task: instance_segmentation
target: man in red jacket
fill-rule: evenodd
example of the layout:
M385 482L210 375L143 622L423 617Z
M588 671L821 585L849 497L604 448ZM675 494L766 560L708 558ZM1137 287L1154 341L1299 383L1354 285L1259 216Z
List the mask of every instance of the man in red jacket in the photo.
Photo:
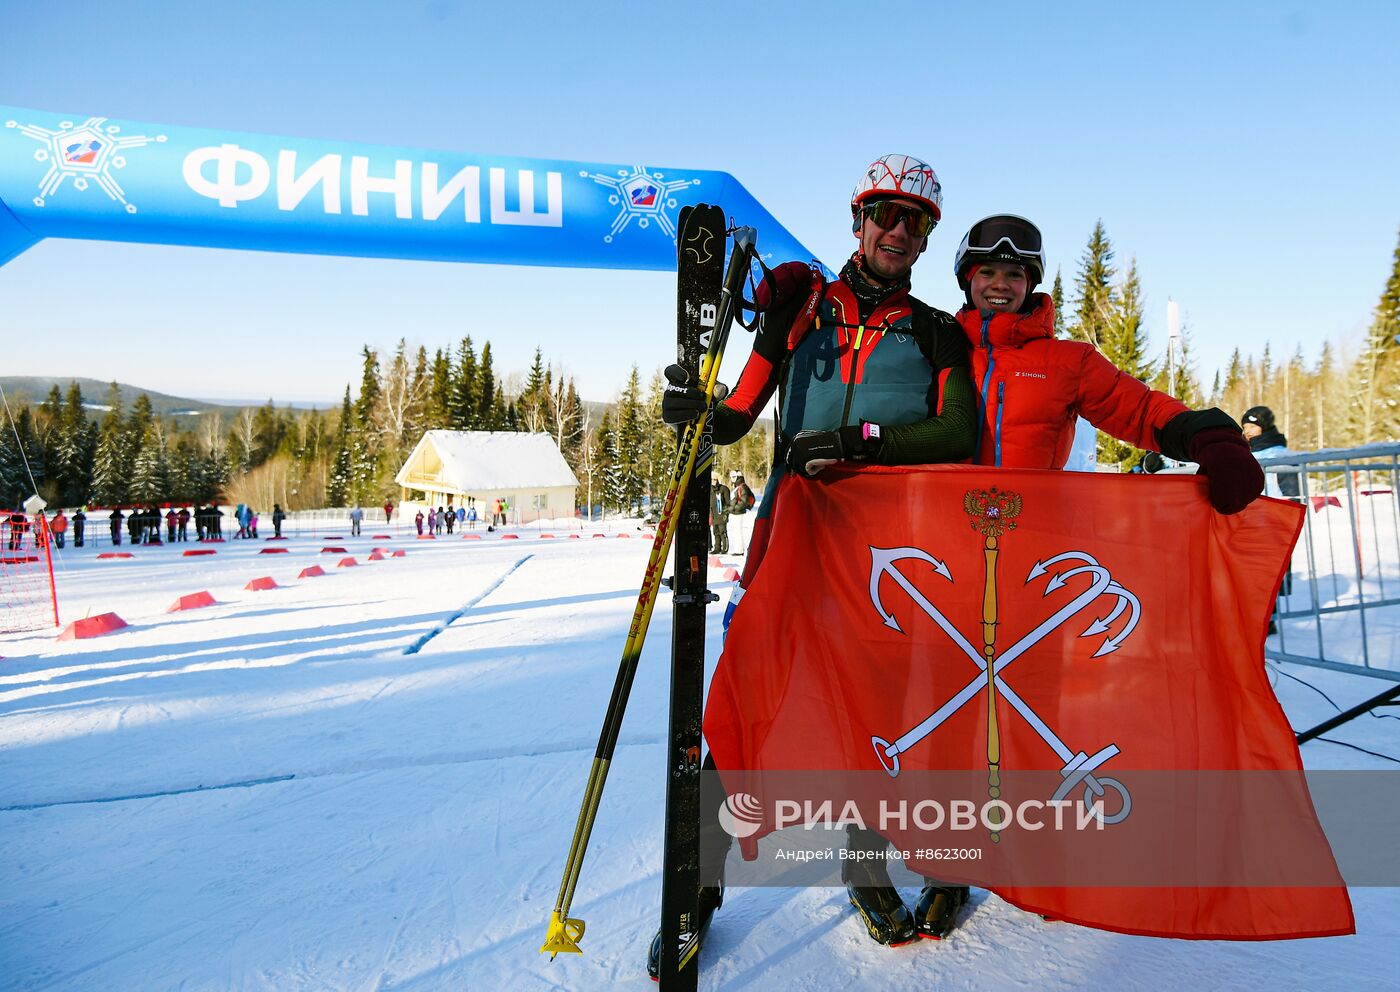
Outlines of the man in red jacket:
M1061 469L1069 456L1078 415L1121 441L1183 461L1195 461L1207 480L1210 504L1220 513L1237 513L1261 494L1265 481L1236 422L1219 409L1193 411L1171 396L1153 390L1113 365L1089 343L1054 338L1054 305L1049 295L1033 292L1046 270L1041 233L1032 222L1014 215L995 215L974 223L956 253L955 271L968 303L956 316L971 346L974 384L978 391L979 437L974 462L982 465Z

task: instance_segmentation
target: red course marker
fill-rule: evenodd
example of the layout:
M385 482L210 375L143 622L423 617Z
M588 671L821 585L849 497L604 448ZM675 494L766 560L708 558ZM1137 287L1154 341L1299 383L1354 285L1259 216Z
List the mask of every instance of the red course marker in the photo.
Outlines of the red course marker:
M244 589L250 591L261 591L274 589L278 588L276 582L269 576L255 578L245 585Z
M117 614L109 612L78 620L68 625L56 640L67 640L84 639L104 635L129 626Z
M165 611L170 613L216 605L216 601L207 590L182 596Z

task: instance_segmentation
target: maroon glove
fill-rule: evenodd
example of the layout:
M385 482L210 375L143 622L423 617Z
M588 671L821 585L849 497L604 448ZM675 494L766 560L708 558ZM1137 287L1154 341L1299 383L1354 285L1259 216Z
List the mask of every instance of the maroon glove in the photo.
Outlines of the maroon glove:
M781 264L775 269L765 269L764 278L754 290L755 308L761 312L780 306L797 296L809 294L812 288L812 269L810 265L796 260Z
M1199 473L1207 477L1209 500L1214 509L1224 514L1232 514L1241 511L1262 493L1265 483L1264 473L1251 451L1248 443L1236 428L1214 427L1198 431L1189 440L1190 459L1199 464Z

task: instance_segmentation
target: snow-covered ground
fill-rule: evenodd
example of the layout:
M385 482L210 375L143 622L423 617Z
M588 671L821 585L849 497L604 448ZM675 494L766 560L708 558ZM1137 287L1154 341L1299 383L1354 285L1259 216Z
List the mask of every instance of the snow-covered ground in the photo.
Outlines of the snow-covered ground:
M363 538L294 538L286 555L257 555L269 542L228 542L211 557L182 557L183 546L137 550L131 561L96 561L94 549L65 552L58 570L64 620L114 610L132 626L102 639L57 642L50 633L0 638L0 990L419 990L650 989L643 958L657 921L669 608L658 607L572 913L589 921L583 957L538 954L649 545L632 522L601 529L523 531L517 539L374 540L370 523ZM1190 942L1130 937L1044 922L981 891L952 939L888 950L872 944L837 889L731 889L703 953L702 989L1393 989L1400 985L1400 889L1356 889L1357 936L1281 943ZM1400 757L1400 721L1363 717L1327 736ZM1346 706L1379 691L1379 683L1309 668L1287 668ZM1277 690L1296 728L1335 712L1317 693L1285 677ZM1395 768L1393 764L1328 742L1303 747L1310 768ZM163 612L179 595L208 589L219 604L189 613ZM406 557L366 563L374 546L406 549ZM360 565L335 569L342 555L319 553L330 545L346 547ZM710 664L717 655L720 609L711 610ZM270 574L280 588L250 593L245 583ZM460 612L460 616L413 655L404 651ZM295 579L311 563L326 567L324 578Z

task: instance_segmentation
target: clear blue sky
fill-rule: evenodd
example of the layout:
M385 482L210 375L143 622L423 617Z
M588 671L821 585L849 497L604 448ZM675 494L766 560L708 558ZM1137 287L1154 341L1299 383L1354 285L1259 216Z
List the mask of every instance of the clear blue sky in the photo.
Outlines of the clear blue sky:
M917 295L949 310L960 305L950 258L969 223L990 212L1019 212L1039 221L1067 289L1094 221L1102 217L1122 265L1135 255L1146 293L1153 352L1164 351L1166 298L1180 302L1204 386L1233 350L1315 357L1324 340L1357 342L1387 277L1400 221L1400 3L967 4L689 4L250 2L203 7L165 2L0 3L0 104L148 122L426 148L729 171L825 262L837 267L850 249L848 192L870 159L897 150L929 159L945 186L945 217L914 273ZM358 377L360 344L450 346L464 333L492 342L499 373L524 370L537 345L574 375L585 398L610 400L635 361L646 376L673 354L674 285L668 274L347 259L47 240L0 270L0 373L92 376L192 396L335 400ZM748 347L737 337L723 373L732 382Z

